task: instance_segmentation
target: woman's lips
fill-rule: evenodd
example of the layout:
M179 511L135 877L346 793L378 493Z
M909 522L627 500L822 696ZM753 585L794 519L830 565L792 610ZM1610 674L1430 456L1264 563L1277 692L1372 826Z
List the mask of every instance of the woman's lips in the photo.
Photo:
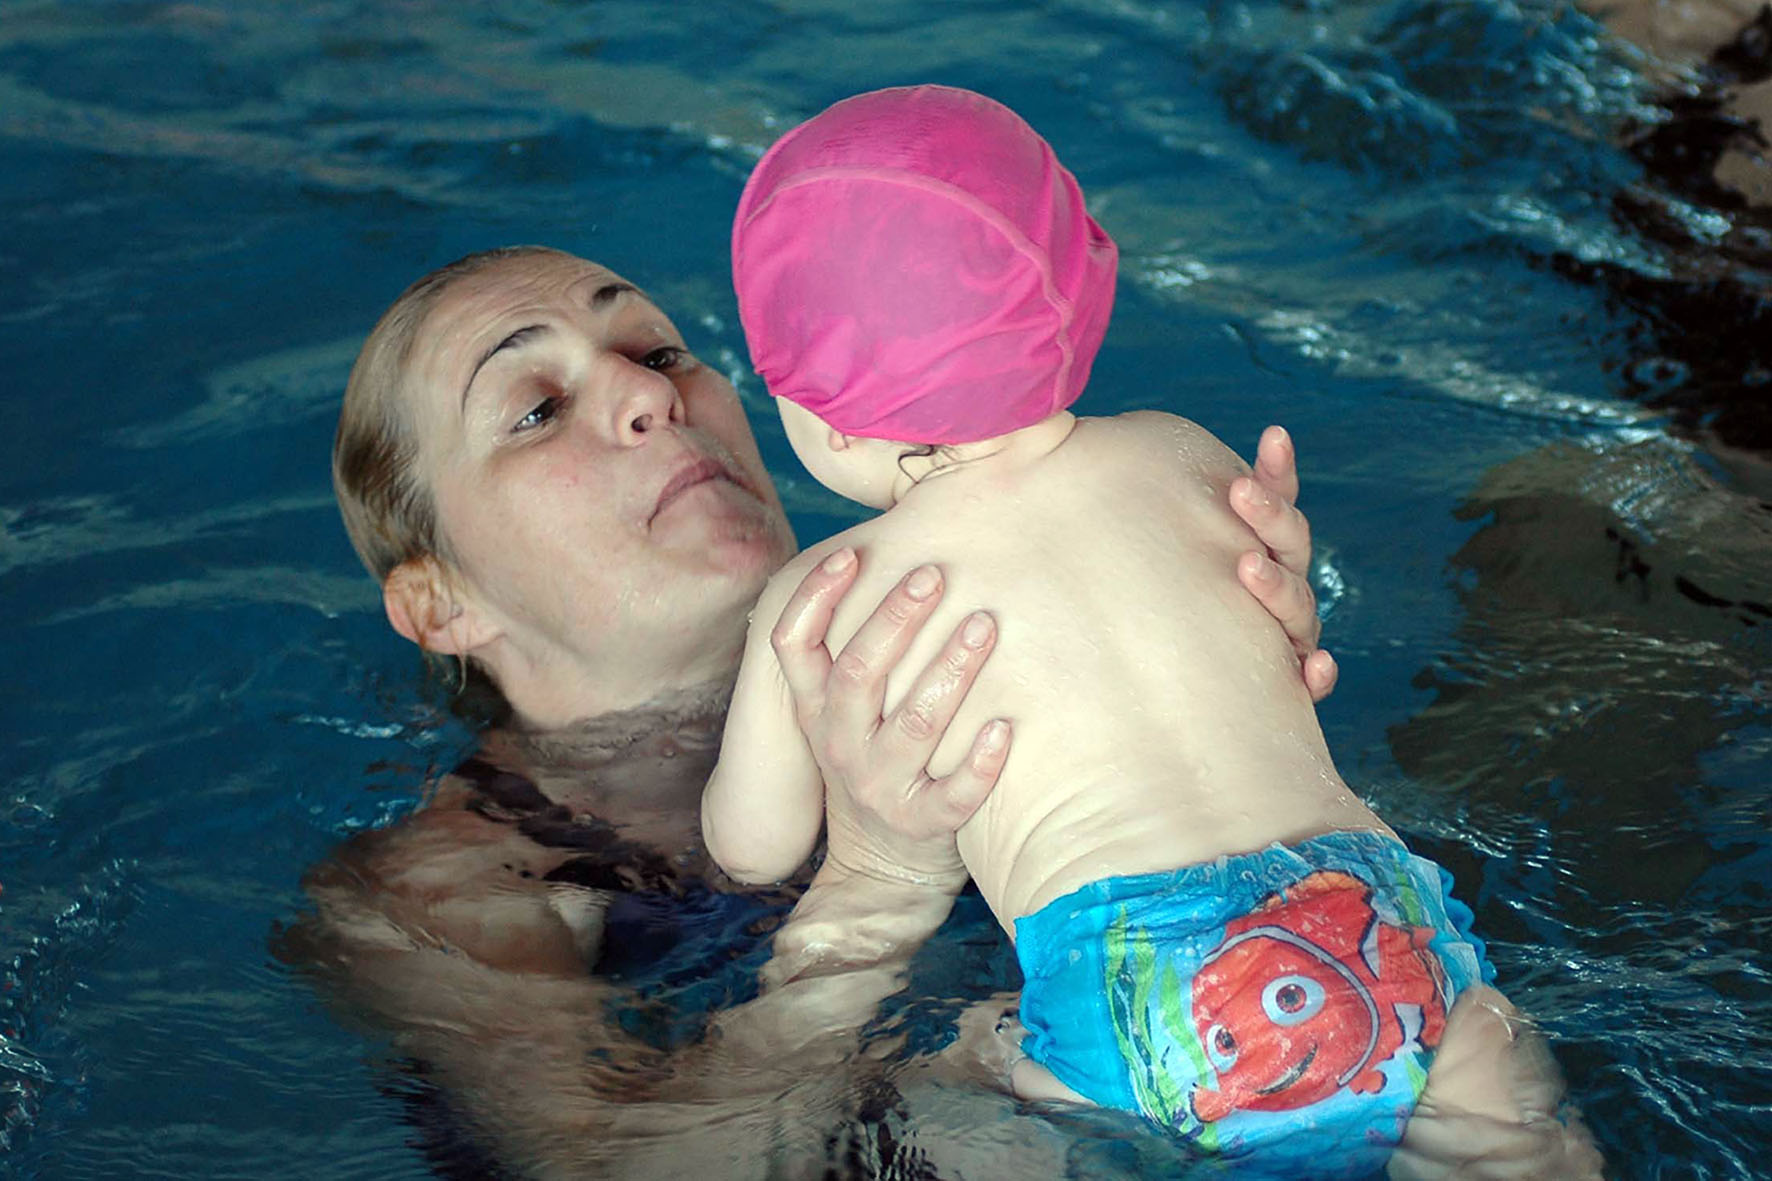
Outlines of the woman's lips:
M672 502L689 489L716 479L736 483L724 465L711 458L704 458L691 463L678 470L665 484L658 497L651 515L648 519L648 525Z

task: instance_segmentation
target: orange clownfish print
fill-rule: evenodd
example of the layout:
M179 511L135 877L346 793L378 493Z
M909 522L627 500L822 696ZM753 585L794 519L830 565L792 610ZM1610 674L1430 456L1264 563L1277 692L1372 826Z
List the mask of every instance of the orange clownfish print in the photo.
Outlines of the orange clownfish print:
M1192 987L1193 1022L1217 1077L1215 1090L1202 1082L1193 1089L1190 1104L1197 1119L1211 1123L1238 1109L1269 1111L1301 1108L1347 1088L1366 1094L1382 1090L1385 1080L1378 1068L1402 1046L1409 1036L1399 1005L1419 1010L1418 1041L1427 1048L1437 1044L1445 1024L1446 986L1443 969L1428 948L1434 930L1383 923L1370 905L1371 887L1346 873L1319 870L1226 926L1224 938L1195 974Z

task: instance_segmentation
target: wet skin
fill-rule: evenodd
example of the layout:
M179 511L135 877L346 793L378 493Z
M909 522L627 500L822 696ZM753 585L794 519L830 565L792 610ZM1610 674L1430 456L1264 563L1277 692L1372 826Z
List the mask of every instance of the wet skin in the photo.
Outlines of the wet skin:
M454 581L440 648L468 650L488 664L521 715L538 729L643 703L665 692L727 678L736 662L747 614L767 576L795 552L795 542L731 384L690 354L671 320L635 288L601 266L575 259L550 257L493 267L450 288L427 318L415 342L410 402L422 444L419 466L433 491Z

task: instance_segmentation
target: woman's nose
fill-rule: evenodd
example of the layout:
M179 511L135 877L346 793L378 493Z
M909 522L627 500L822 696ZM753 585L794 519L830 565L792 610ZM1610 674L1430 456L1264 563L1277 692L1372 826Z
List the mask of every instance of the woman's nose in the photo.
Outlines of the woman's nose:
M612 426L616 440L623 446L637 446L651 433L671 423L681 424L684 420L684 410L680 392L667 375L634 362L624 360L616 377L617 393L611 410L613 415Z

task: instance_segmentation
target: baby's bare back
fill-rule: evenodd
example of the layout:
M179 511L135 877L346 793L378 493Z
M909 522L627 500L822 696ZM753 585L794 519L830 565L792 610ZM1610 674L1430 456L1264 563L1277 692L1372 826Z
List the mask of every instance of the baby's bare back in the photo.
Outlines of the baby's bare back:
M1011 758L994 792L960 834L960 851L1003 925L1092 880L1171 868L1336 828L1380 826L1349 792L1333 768L1291 648L1279 626L1239 584L1234 569L1239 556L1259 543L1228 507L1228 485L1247 470L1238 458L1198 425L1166 414L1141 413L1083 421L1054 452L1020 468L994 471L988 461L928 477L887 514L843 535L863 556L862 578L832 622L832 647L846 640L898 572L924 561L941 566L947 586L939 613L898 668L920 669L966 611L987 607L999 623L999 643L930 766L937 776L957 766L977 728L992 717L1008 717L1015 727ZM888 709L910 687L908 674L888 684Z

